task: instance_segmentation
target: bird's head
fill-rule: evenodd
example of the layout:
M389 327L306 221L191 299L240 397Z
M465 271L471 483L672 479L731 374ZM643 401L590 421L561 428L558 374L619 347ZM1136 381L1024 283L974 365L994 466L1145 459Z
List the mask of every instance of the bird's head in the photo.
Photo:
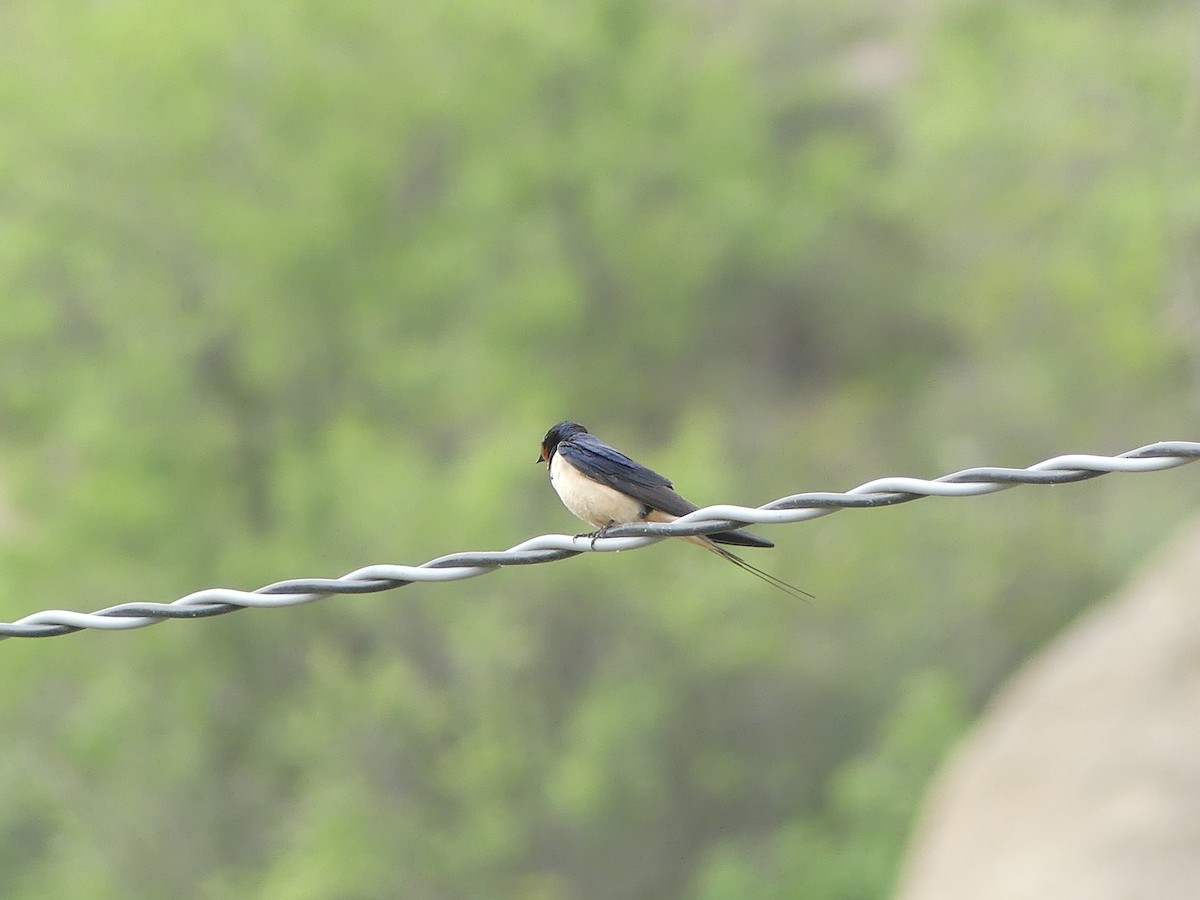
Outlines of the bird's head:
M586 428L574 422L564 421L553 426L546 434L541 444L539 457L535 462L542 463L549 463L560 442L577 434L588 433Z

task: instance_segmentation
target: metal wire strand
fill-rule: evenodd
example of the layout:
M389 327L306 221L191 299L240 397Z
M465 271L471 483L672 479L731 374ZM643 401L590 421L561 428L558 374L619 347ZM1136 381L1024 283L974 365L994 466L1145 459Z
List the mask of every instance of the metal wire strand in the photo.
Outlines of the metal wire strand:
M453 553L416 566L382 564L364 567L337 578L300 578L276 582L252 591L218 588L197 591L169 603L129 602L88 613L57 609L39 611L10 623L0 623L0 641L12 637L53 637L86 629L123 630L141 628L171 619L194 619L226 614L250 607L287 607L313 602L333 595L375 593L416 583L459 580L487 574L503 567L553 562L588 552L611 552L640 548L670 537L710 534L748 525L795 523L828 515L841 509L891 506L929 496L964 497L998 492L1020 484L1049 485L1082 481L1112 472L1152 472L1181 466L1200 458L1199 442L1163 441L1113 456L1075 454L1053 457L1023 469L978 466L930 480L907 477L881 477L844 492L809 492L790 495L755 508L732 505L703 507L669 524L636 523L612 527L603 538L551 534L534 537L504 551Z

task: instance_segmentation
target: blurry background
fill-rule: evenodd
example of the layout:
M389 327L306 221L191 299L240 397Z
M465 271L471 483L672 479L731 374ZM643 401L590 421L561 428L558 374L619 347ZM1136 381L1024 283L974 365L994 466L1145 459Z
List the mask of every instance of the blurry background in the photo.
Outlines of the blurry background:
M532 462L547 426L574 418L670 477L695 501L755 504L801 490L844 489L879 475L933 476L975 464L1025 465L1064 451L1119 452L1157 439L1195 437L1200 307L1199 13L1180 2L652 2L645 0L431 4L328 0L273 4L118 1L3 6L0 25L0 620L53 606L87 610L126 600L168 600L204 586L244 587L469 549L498 549L545 531L580 531ZM886 897L922 790L935 765L1014 666L1126 575L1194 506L1195 471L1187 469L964 501L936 500L761 531L780 545L752 561L817 595L802 605L684 544L580 559L463 582L116 634L90 633L0 646L0 896L35 897L371 898Z

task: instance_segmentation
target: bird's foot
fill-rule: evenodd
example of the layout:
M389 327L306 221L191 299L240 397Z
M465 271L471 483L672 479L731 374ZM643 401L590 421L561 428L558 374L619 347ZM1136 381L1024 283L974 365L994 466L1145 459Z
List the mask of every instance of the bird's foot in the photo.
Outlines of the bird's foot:
M575 538L590 538L590 549L594 551L596 541L601 538L605 537L608 531L616 524L611 519L608 523L592 532L576 534Z

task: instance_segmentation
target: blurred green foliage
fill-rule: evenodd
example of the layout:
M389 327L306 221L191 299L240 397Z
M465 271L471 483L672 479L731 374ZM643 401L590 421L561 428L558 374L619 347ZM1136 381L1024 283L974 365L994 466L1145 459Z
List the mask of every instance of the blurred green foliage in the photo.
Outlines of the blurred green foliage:
M1195 9L1179 2L654 4L648 0L427 4L318 0L273 4L120 1L6 5L0 12L0 437L0 616L177 596L213 584L241 586L511 544L537 532L578 530L531 461L547 426L572 417L672 477L696 502L758 502L805 489L838 489L884 474L935 475L972 464L1026 464L1061 451L1113 451L1194 432L1200 235ZM885 897L919 796L933 768L1002 678L1089 602L1103 595L1192 505L1190 471L857 513L770 532L780 548L754 561L818 595L801 606L686 546L673 545L295 609L0 646L0 893L5 897L410 898Z

